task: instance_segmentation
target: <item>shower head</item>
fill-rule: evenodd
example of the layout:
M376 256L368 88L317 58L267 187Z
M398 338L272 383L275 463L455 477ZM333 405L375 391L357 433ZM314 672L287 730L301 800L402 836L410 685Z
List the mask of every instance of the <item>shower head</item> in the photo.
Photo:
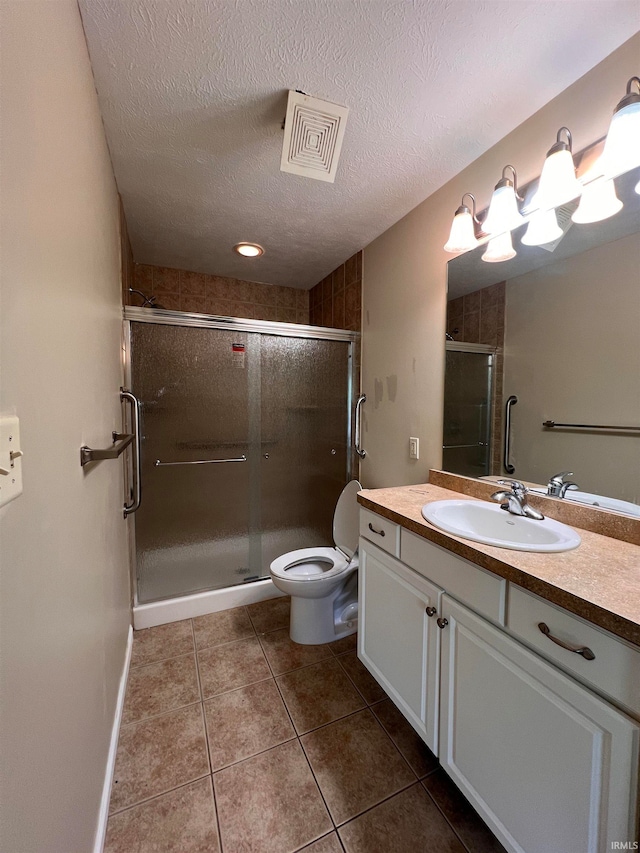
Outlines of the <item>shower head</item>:
M163 306L157 303L155 294L147 297L142 291L129 287L129 293L134 293L139 295L143 300L142 307L162 308Z

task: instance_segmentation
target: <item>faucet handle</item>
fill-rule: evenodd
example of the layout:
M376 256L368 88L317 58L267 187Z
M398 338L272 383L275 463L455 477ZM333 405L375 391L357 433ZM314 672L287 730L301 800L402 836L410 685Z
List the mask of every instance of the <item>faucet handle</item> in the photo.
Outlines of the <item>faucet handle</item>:
M510 479L499 479L497 482L498 484L511 487L514 494L520 497L524 496L528 490L522 482Z
M551 482L559 484L559 485L563 483L565 477L574 475L574 472L567 471L563 471L551 476L550 481Z

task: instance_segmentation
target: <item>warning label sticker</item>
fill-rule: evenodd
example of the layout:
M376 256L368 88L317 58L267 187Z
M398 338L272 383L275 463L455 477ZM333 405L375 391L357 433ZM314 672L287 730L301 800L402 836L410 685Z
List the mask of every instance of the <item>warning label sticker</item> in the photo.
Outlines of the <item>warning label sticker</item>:
M232 366L236 368L245 369L245 344L233 343L232 346Z

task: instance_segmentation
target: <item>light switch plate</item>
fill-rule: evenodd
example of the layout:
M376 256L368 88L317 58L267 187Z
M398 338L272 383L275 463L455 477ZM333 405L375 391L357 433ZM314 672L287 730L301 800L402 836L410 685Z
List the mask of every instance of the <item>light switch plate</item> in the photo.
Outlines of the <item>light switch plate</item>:
M419 459L419 438L415 437L409 437L409 455L410 459Z
M22 494L23 489L22 482L22 455L20 446L19 419L15 417L0 417L0 507Z

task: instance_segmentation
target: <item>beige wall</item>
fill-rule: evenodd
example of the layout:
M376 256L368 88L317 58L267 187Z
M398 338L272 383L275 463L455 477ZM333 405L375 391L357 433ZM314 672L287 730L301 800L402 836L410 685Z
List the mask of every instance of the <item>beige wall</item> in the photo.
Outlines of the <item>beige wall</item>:
M505 352L505 395L517 394L519 404L512 410L512 458L518 478L546 484L552 474L569 469L582 490L638 502L640 498L640 454L638 436L542 429L544 419L575 423L638 425L640 412L640 242L637 233L508 281Z
M85 473L79 465L79 447L85 443L97 447L109 445L111 431L121 425L118 389L121 382L120 262L117 195L76 0L5 0L0 7L2 35L1 265L2 315L0 413L19 415L23 450L24 494L0 510L1 536L0 635L1 649L1 792L0 849L9 853L89 853L93 845L119 679L124 661L129 619L129 594L121 462L104 461Z
M364 249L363 295L363 390L365 394L363 446L368 453L362 464L362 482L367 487L424 482L429 468L441 465L442 405L446 301L446 264L449 256L441 249L448 236L452 217L464 192L474 192L481 208L486 206L505 163L515 164L522 184L539 175L544 157L560 126L567 125L572 130L576 152L606 133L613 108L623 95L628 78L638 73L640 33L528 120ZM416 462L408 459L408 436L420 437L420 460Z

